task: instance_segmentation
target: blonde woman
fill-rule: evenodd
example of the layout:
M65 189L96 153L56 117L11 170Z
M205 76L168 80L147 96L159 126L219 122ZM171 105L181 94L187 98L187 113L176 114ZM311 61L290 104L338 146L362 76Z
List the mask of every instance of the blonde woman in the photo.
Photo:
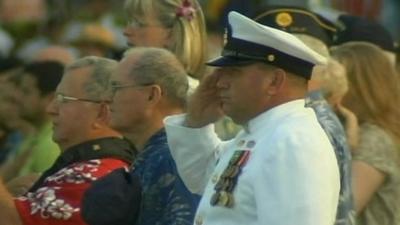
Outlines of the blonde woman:
M205 62L207 55L206 31L203 13L199 4L196 0L126 0L125 5L125 12L128 18L128 23L123 33L127 39L128 45L133 46L141 46L162 47L167 49L174 53L184 66L187 72L191 77L196 78L202 77L205 67Z
M349 90L338 105L339 112L344 116L349 140L352 146L353 161L352 166L355 207L358 214L357 219L358 224L367 225L395 225L400 224L400 174L399 148L400 144L400 114L399 110L400 98L399 81L393 67L381 49L371 44L360 42L351 42L332 48L331 55L346 67L349 86Z

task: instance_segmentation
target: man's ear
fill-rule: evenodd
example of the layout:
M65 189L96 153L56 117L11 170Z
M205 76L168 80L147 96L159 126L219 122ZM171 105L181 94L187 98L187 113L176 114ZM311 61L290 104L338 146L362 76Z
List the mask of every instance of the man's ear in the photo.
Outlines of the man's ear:
M110 112L109 105L105 103L101 103L100 108L98 111L97 117L96 120L97 121L96 124L108 124L110 120Z
M148 97L148 101L150 104L154 104L158 103L161 99L163 94L163 92L160 86L158 85L151 85L150 90Z
M268 89L268 94L272 96L273 95L277 94L282 88L284 85L287 78L287 75L285 71L281 69L274 69L271 78L271 82Z

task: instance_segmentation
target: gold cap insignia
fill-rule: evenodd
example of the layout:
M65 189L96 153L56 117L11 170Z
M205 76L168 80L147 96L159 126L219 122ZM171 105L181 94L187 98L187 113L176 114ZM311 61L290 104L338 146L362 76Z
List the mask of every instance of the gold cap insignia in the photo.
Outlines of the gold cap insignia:
M291 15L289 13L283 12L281 13L280 13L276 16L275 20L278 25L282 27L286 27L292 24L293 23L293 19Z

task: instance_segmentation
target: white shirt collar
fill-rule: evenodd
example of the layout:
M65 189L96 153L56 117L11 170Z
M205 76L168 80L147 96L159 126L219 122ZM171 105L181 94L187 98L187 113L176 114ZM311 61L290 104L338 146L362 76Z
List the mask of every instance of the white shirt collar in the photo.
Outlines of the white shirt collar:
M274 107L260 114L254 118L250 120L247 124L243 126L245 132L250 134L260 130L261 127L265 127L267 124L272 123L276 123L276 122L281 120L294 111L297 111L305 108L305 101L304 99L300 99L298 100L294 100Z

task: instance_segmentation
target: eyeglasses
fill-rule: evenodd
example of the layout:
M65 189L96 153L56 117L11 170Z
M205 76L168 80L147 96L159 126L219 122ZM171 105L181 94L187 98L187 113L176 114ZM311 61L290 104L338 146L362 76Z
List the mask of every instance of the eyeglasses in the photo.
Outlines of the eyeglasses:
M100 104L108 102L109 101L101 100L94 100L82 98L79 98L65 95L61 93L57 93L55 99L58 103L65 103L69 101L80 101L93 103Z
M148 86L153 85L152 83L148 84L126 84L126 85L115 83L111 83L110 86L112 96L115 96L116 92L122 89L131 87L132 88L140 88Z

